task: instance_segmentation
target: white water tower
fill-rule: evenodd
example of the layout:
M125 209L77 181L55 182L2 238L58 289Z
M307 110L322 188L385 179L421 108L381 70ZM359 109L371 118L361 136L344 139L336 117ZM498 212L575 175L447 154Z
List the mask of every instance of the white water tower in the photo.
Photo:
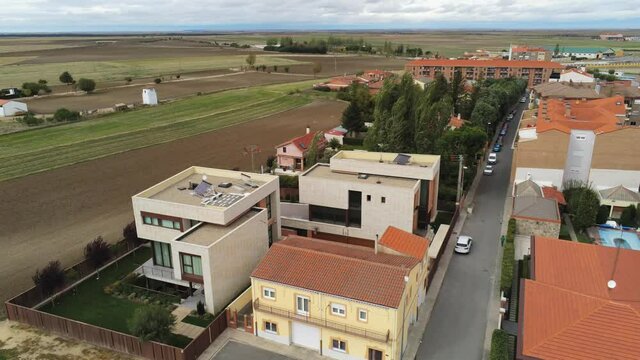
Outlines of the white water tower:
M158 99L157 94L155 88L145 88L142 90L142 94L143 104L153 106L158 104Z

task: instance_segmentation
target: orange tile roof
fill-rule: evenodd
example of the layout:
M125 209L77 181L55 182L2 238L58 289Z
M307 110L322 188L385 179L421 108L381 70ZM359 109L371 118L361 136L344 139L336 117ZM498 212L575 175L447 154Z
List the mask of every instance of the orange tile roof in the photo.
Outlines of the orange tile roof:
M401 253L415 258L421 260L424 258L428 250L429 241L425 238L402 230L392 226L389 226L380 239L379 244Z
M405 66L438 66L461 67L510 67L533 68L538 68L561 69L565 67L561 64L556 62L546 61L513 60L460 60L438 59L420 59L408 62Z
M3 105L10 102L10 100L6 100L0 99L0 105Z
M373 249L358 246L296 236L290 236L273 245L252 273L252 277L291 286L343 297L397 309L400 304L405 290L405 277L420 261L411 257L379 253L375 254Z
M618 116L622 116L626 114L624 102L624 97L618 95L613 97L600 99L588 100L572 100L550 99L542 99L538 111L536 125L536 131L539 133L551 130L558 130L569 134L572 129L579 130L592 130L598 133L614 131L621 127L616 124L621 120ZM570 117L566 116L567 103L569 105L570 113Z
M323 132L318 131L316 132L311 132L307 134L292 139L284 143L280 144L275 148L280 147L293 143L299 150L301 150L303 153L307 151L313 140L316 135ZM320 146L326 146L326 140L324 136L323 136L319 138L320 140Z
M448 124L448 126L452 127L457 129L462 127L467 121L459 118L456 116L452 116Z
M637 359L640 352L640 282L637 277L640 272L640 251L620 249L536 236L532 244L533 266L533 280L524 280L520 308L521 351L523 355L541 359ZM607 288L607 281L612 279L618 283L614 289Z
M566 201L562 192L558 190L554 187L543 186L542 189L543 194L544 198L548 198L556 200L558 204L565 205L566 205Z

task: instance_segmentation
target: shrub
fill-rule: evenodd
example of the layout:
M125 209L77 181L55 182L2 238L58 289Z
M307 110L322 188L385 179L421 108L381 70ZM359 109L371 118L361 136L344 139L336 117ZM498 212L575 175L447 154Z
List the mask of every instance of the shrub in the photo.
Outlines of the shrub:
M41 118L36 116L33 113L29 112L28 113L18 119L18 123L19 122L27 126L36 126L41 125L44 121L45 120Z
M67 84L67 85L72 84L75 82L72 76L68 71L64 71L59 77L59 81L62 83Z
M64 285L66 280L65 275L60 262L58 260L49 262L43 269L37 269L32 279L36 286L40 287L44 294L51 294L55 290L59 288Z
M596 223L599 224L605 224L609 217L610 210L608 206L603 205L599 207L598 212L596 218Z
M124 79L127 84L131 83L133 79L131 78L133 77L125 77Z
M154 81L155 84L160 84L162 81L162 79L160 78L155 78Z
M491 348L489 358L491 360L510 360L508 348L508 334L504 330L498 329L494 329L491 340Z
M25 96L32 96L40 94L42 92L46 93L50 93L51 89L46 85L46 82L44 83L37 82L39 83L31 82L27 82L22 84L22 94Z
M144 341L157 340L157 341L166 342L170 337L176 321L175 316L171 312L164 308L156 305L150 305L138 309L134 312L133 316L129 321L128 326L131 333Z
M637 225L637 210L635 206L633 205L629 205L631 206L626 207L623 211L620 218L620 223L622 226L631 227L636 227Z
M107 262L111 255L109 245L105 242L101 236L99 236L86 245L84 252L86 260L96 269L102 265Z
M77 83L78 88L81 90L87 92L85 93L90 93L94 91L96 87L96 84L94 80L85 78L80 78Z
M362 138L356 138L348 137L344 137L343 139L343 143L347 145L363 146L364 139Z
M199 300L196 307L197 313L199 316L203 316L205 313L205 306L203 302Z
M123 230L122 235L123 233L123 238L130 244L134 245L138 243L139 237L138 239L137 232L135 222L131 222L124 227Z
M501 278L500 283L501 290L506 291L511 287L513 276L513 270L515 259L515 248L514 243L516 220L512 218L509 220L505 243L504 246L502 262Z
M297 176L279 175L279 179L280 187L283 188L295 188L297 189L299 187L298 178Z
M341 145L338 139L336 138L331 138L331 139L328 144L330 148L334 149L334 150L338 149Z
M273 155L269 155L266 160L266 165L267 169L271 169L275 167L277 165L276 162L276 157Z
M61 108L57 110L56 111L53 116L53 120L57 122L69 122L76 121L80 120L80 113L76 111L71 111L65 108Z

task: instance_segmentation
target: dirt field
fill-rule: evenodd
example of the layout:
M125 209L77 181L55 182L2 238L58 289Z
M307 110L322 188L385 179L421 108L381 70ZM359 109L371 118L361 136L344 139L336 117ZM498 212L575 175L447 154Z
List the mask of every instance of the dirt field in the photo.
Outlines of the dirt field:
M250 158L243 154L243 146L256 143L263 151L256 157L256 164L264 163L267 156L274 153L273 146L301 133L308 124L313 129L325 129L337 125L346 104L339 102L319 101L309 105L262 119L159 145L127 152L42 173L0 183L2 234L0 241L3 250L0 265L0 300L4 301L7 297L31 286L31 277L36 268L44 266L49 260L60 259L65 266L80 260L84 245L100 234L110 241L115 241L120 237L123 226L132 220L130 196L192 165L226 168L239 167L246 170L250 167Z
M40 114L51 114L62 107L77 111L111 107L118 103L133 104L142 104L142 89L148 86L152 86L156 89L160 100L180 98L193 95L199 92L206 93L244 87L291 82L301 80L308 80L311 76L288 74L271 74L260 72L217 74L216 75L206 75L202 78L190 80L188 78L157 84L151 83L130 85L98 90L90 95L57 95L25 99L31 111Z

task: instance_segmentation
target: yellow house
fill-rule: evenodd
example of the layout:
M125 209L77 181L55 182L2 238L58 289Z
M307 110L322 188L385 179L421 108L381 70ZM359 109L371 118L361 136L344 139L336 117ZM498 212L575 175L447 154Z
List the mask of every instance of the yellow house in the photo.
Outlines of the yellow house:
M326 356L337 359L354 359L389 360L400 359L407 342L408 328L417 315L418 292L420 292L420 261L414 257L390 254L370 248L296 236L290 236L273 245L252 274L252 294L256 335L287 345L293 344L313 349Z

